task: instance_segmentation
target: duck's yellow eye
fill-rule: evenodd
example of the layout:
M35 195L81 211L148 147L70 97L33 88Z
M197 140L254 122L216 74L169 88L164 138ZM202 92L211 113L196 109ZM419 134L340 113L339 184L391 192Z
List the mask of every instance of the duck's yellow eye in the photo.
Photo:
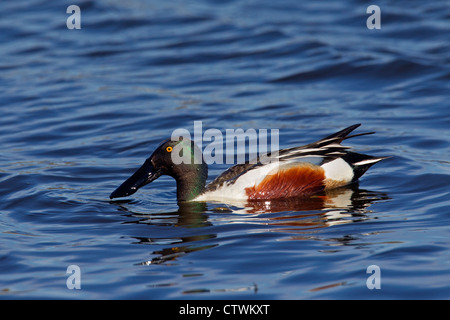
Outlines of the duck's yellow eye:
M172 153L173 148L170 146L169 145L166 149L166 151L170 153L171 151Z

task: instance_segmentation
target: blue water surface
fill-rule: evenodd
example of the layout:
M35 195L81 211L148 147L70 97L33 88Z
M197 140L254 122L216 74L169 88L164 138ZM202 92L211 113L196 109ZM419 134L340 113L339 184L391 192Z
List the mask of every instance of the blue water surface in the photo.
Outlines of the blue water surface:
M268 1L264 0L128 1L0 1L0 147L0 299L450 299L450 203L449 199L450 55L450 7L448 1L377 1L381 11L381 29L366 28L368 1ZM125 200L110 201L109 194L138 168L158 144L178 128L193 130L194 121L202 121L203 129L279 129L281 149L309 143L356 123L363 123L358 132L373 131L377 134L346 140L357 152L390 157L371 168L357 185L335 191L326 202L323 198L244 206L217 203L177 206L175 181L164 176ZM67 29L67 6L75 4L81 8L81 29ZM76 265L81 269L80 289L68 289L68 266ZM378 266L380 288L369 289L367 267ZM230 165L213 163L208 171L211 180Z

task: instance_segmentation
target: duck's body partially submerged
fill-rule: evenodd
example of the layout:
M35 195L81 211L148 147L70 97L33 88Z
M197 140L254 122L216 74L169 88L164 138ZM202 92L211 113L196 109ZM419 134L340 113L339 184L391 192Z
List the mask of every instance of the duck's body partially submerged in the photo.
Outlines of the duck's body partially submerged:
M346 139L372 133L364 133L350 136L348 135L361 124L356 124L316 142L304 146L285 149L250 162L235 165L228 169L206 186L206 181L208 173L207 165L195 143L187 139L173 140L164 141L145 162L142 167L111 194L110 198L124 197L135 193L138 189L165 174L173 177L177 183L177 201L184 201L266 200L308 196L326 190L332 189L352 183L365 173L369 167L386 158L369 156L348 151L349 147L342 146L341 142ZM175 164L171 156L173 150L178 147L190 151L190 161L183 163Z

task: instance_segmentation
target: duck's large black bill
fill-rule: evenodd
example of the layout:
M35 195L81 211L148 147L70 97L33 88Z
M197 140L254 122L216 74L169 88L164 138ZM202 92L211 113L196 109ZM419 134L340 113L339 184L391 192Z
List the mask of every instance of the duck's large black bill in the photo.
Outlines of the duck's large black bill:
M135 173L118 187L115 191L110 194L110 199L121 197L125 197L133 194L140 188L153 181L159 177L161 173L155 169L150 160L147 160Z

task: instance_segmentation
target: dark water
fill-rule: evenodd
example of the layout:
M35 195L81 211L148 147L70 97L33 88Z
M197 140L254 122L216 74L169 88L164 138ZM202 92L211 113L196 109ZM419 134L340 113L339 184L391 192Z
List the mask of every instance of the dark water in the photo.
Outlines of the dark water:
M381 1L381 30L366 28L368 2L362 1L103 1L0 1L0 84L1 92L0 143L0 297L6 299L42 298L95 299L410 299L450 299L450 264L449 153L450 7L448 1ZM374 166L354 188L340 190L331 204L317 199L246 208L215 203L203 206L177 207L174 181L165 176L124 201L110 201L108 196L175 128L193 129L193 121L202 121L204 129L271 128L280 129L280 148L308 143L355 123L364 124L358 132L375 130L377 134L347 141L358 151L391 158ZM81 7L81 30L68 30L66 8L73 3ZM81 267L81 290L69 290L66 285L68 265ZM370 264L379 266L381 288L369 290L366 284ZM209 177L213 178L229 165L211 165Z

